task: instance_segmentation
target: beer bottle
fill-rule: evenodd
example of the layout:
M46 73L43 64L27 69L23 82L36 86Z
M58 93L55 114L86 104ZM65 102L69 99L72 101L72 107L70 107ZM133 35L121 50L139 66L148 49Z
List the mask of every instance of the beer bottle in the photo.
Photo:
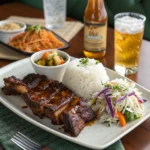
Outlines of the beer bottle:
M85 27L84 28L84 54L86 57L98 59L104 56L106 52L106 48L107 30L107 13L104 5L104 1L102 0L88 0L88 3L85 11L84 18Z

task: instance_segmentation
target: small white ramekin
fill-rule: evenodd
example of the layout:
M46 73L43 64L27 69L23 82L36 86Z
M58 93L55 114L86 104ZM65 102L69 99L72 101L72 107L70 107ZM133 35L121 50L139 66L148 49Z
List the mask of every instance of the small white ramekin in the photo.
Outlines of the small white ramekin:
M12 20L2 20L4 21L0 21L0 26L10 22L13 22L18 24L22 27L20 29L14 30L0 30L0 41L6 44L15 36L25 31L26 27L26 24L23 23L18 21Z
M37 52L32 55L30 59L34 70L35 70L35 72L41 75L45 75L46 76L50 79L56 80L60 82L62 82L63 77L67 66L70 61L70 56L65 52L58 50L57 49L58 55L59 55L63 57L64 59L65 57L66 62L63 64L55 66L42 66L35 63L36 60L41 59L43 55L46 52L50 52L54 50L52 49L48 49L50 50L44 50Z

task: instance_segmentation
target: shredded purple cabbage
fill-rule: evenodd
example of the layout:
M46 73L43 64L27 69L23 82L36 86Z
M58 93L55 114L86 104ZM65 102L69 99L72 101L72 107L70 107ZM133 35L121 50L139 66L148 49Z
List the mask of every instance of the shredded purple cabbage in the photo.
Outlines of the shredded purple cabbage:
M124 100L126 97L131 96L135 94L136 93L132 92L128 94L126 94L126 95L122 97L117 100L116 99L116 104Z
M117 102L115 102L116 104L124 100L127 96L127 93L126 95L122 97L115 101Z
M111 89L111 87L107 87L109 88L106 88L99 92L96 97L100 96L102 94L110 89Z
M130 93L125 95L126 96L124 96L120 98L116 101L116 104L120 102L126 98L126 97L134 95L138 100L140 103L143 103L144 99L143 100L138 97L135 93L134 91Z
M140 103L144 103L139 99L138 102Z
M106 90L104 93L106 101L110 111L112 117L114 118L114 111L112 105L111 99L109 95L109 94L106 93Z
M96 103L98 96L101 96L99 95L104 94L104 92L107 92L110 88L111 90L111 87L107 87L109 88L106 88L101 91L96 95L94 103Z
M143 100L141 99L134 93L133 95L137 98L140 103L143 103Z
M128 96L131 96L135 94L134 90L133 92L129 93Z

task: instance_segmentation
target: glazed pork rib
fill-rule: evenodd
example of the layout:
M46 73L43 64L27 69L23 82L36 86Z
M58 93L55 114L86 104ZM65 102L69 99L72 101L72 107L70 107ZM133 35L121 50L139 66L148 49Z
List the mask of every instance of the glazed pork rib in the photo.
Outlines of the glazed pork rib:
M45 76L36 74L30 74L28 75L22 80L19 79L14 76L8 77L9 78L4 78L5 87L4 85L3 89L4 93L7 95L21 95L21 94L29 92L30 90L34 88L45 78L46 78Z
M60 91L52 97L50 101L45 105L44 106L44 113L47 117L51 119L53 124L61 124L60 117L59 117L62 112L68 107L69 107L70 102L71 102L74 95L72 91L71 91L65 87L61 89L60 90Z
M12 77L4 78L4 81L5 85L2 89L6 95L19 95L23 93L25 93L29 91L29 87L22 81L21 80L16 78L15 76L10 76Z
M30 109L31 109L33 113L41 118L46 117L50 118L51 122L58 125L63 123L65 131L69 132L72 136L77 136L81 131L84 127L86 123L95 119L95 114L92 110L87 103L84 102L81 98L77 96L69 89L61 83L57 81L53 80L49 80L46 76L35 74L29 74L21 80L13 76L4 79L5 86L3 88L4 93L7 95L21 95Z

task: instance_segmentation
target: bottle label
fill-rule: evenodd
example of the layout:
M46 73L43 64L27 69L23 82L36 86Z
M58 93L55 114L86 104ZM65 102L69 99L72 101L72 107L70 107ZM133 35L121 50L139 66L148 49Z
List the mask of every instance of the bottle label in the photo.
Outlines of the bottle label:
M102 51L106 49L106 45L107 29L107 22L105 23L94 24L85 22L84 33L84 48L88 51L94 51L92 52Z

